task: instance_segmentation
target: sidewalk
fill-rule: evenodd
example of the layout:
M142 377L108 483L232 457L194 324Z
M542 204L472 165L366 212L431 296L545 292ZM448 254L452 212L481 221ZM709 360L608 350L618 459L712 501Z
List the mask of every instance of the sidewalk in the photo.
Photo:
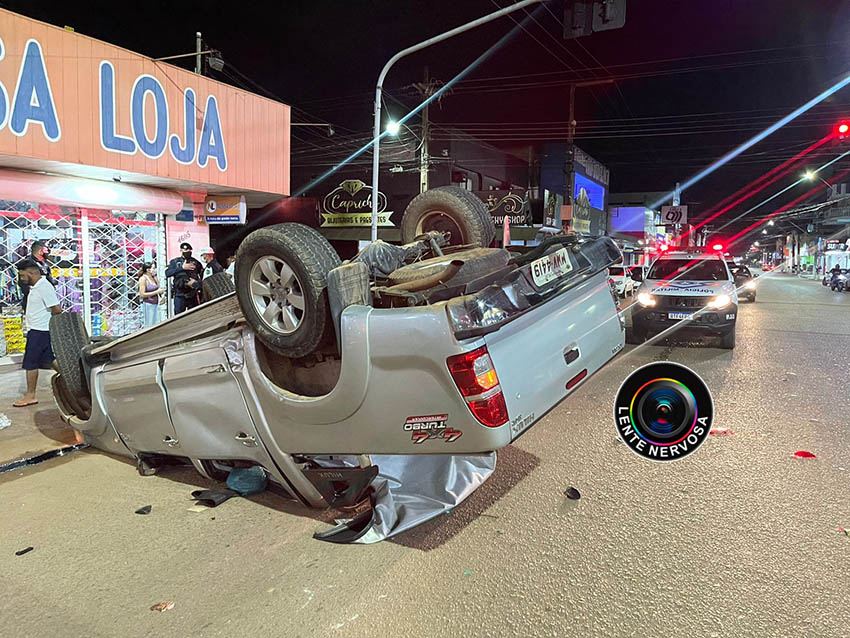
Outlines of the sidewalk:
M62 422L54 402L50 384L51 371L41 371L39 376L38 393L39 404L23 408L12 407L12 403L25 392L25 377L19 363L15 363L10 357L0 358L0 414L4 414L11 420L11 425L0 430L0 465L23 458L31 457L44 452L74 444L76 440L74 431Z

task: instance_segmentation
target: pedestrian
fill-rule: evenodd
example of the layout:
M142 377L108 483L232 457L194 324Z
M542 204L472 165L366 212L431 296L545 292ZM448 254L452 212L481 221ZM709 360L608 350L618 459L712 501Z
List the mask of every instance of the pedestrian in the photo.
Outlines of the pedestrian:
M56 283L51 274L51 268L47 259L49 252L48 246L42 241L37 240L32 243L30 254L25 260L33 261L38 267L41 273L51 285L55 287ZM26 311L28 295L31 287L25 283L22 278L19 278L19 284L22 295L22 309Z
M214 251L211 247L203 247L199 254L206 265L203 272L203 278L207 278L214 274L224 272L224 269L216 259Z
M203 265L196 259L192 257L192 247L188 242L180 243L181 256L171 260L166 271L166 277L172 278L172 296L174 300L174 315L179 314L200 304L201 283L203 274Z
M236 259L235 255L231 255L227 260L227 267L225 271L230 277L231 281L235 282L235 263Z
M55 359L50 340L49 326L51 316L62 313L54 287L47 279L38 263L29 258L18 264L19 276L28 287L28 300L25 320L27 330L25 352L22 366L26 373L26 394L13 404L14 407L25 407L39 403L36 396L39 369L51 369Z
M139 274L139 296L142 302L143 311L144 327L147 328L157 324L159 320L159 305L164 299L163 294L164 292L158 281L155 262L143 264L142 268Z

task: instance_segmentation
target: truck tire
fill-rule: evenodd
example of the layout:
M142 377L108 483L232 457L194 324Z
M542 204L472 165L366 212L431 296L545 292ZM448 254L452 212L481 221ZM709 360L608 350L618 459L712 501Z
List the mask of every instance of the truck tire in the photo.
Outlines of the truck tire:
M720 346L723 349L734 349L735 345L736 335L735 327L734 325L721 335Z
M476 279L506 266L510 258L510 254L507 250L495 248L472 248L425 260L404 266L392 272L388 277L392 285L412 282L432 276L441 272L454 260L460 260L464 262L457 274L449 281L449 285L460 285Z
M224 272L220 272L212 275L203 280L202 287L203 301L207 302L225 296L235 291L235 287L233 282L230 278L228 274Z
M298 223L285 223L254 231L241 243L236 256L236 294L243 313L260 340L273 350L286 357L299 358L314 352L333 333L326 290L328 272L341 264L339 257L325 238L314 229Z
M433 230L451 233L449 245L476 245L482 247L490 247L495 237L495 230L489 213L483 203L475 195L456 186L431 189L415 197L406 207L401 224L401 236L403 244L412 243L417 236Z
M89 344L89 336L80 313L61 313L50 318L49 331L51 343L59 370L69 393L78 399L89 398L88 380L85 375L82 357L82 349Z
M469 204L478 214L483 221L489 237L489 242L481 245L484 247L492 247L499 229L495 227L492 216L483 201L476 195L472 192L462 187L455 185L446 186L437 187L433 190L443 190L454 194L461 198L465 199Z

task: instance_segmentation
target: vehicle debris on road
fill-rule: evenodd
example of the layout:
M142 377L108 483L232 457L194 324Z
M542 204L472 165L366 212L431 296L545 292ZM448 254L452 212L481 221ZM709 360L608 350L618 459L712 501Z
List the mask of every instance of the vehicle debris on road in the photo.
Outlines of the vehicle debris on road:
M135 510L135 514L144 515L146 515L150 513L152 509L152 505L147 505Z
M175 605L175 601L166 601L158 603L149 608L153 611L157 611L162 612L167 611L173 609Z
M34 547L30 546L20 550L19 550L15 552L16 556L21 556L30 552L34 550Z

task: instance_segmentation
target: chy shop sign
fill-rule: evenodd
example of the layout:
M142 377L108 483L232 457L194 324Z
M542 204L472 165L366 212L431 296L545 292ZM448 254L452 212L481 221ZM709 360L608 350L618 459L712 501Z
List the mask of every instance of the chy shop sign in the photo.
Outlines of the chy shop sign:
M141 154L150 159L157 159L168 153L178 164L205 167L213 161L220 172L226 171L228 163L218 103L215 95L208 95L204 104L199 104L195 90L187 87L183 90L182 105L170 105L162 82L150 74L139 74L126 94L119 94L116 81L116 69L112 62L104 60L99 63L98 86L99 142L105 152L129 155ZM37 128L49 142L56 143L62 139L62 116L56 102L41 42L30 38L25 44L14 86L7 86L0 80L0 130L6 127L16 136L23 137ZM119 122L117 103L123 99L129 107L126 120ZM5 44L0 38L0 65L6 56ZM196 129L196 117L203 118L200 133ZM118 133L119 128L131 131L131 135Z

